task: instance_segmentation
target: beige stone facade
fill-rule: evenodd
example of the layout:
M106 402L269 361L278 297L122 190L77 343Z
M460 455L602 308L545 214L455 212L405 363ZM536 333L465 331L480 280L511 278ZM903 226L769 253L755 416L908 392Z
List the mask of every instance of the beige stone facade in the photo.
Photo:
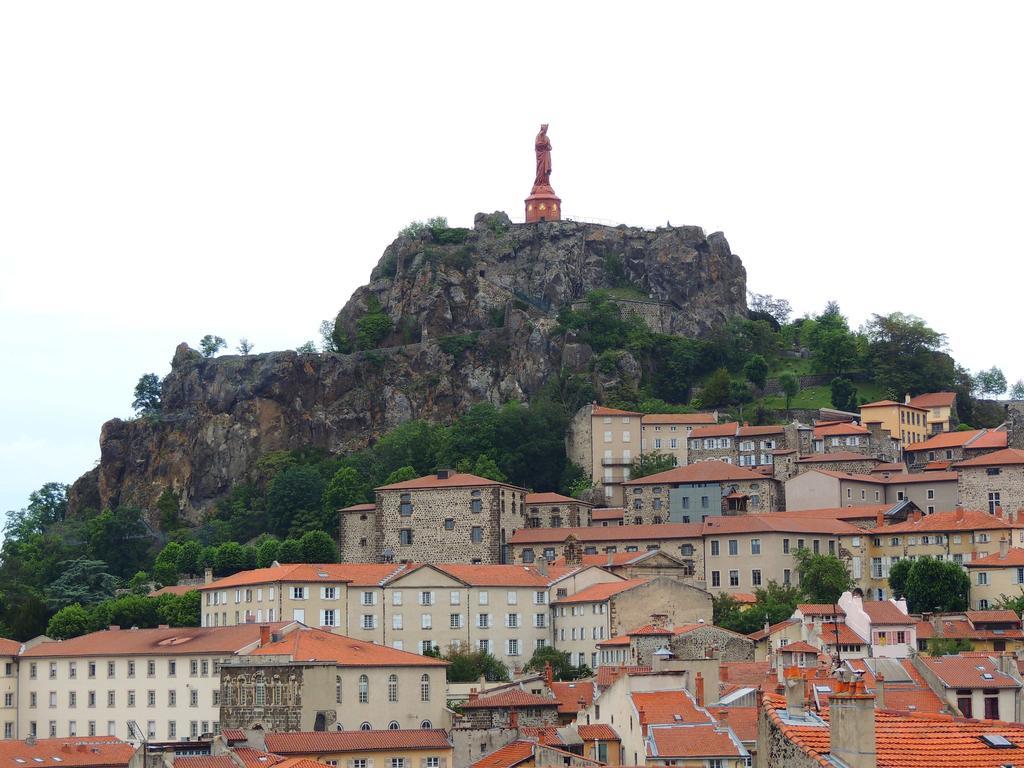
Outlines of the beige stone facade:
M641 454L642 413L633 412L593 405L591 417L592 455L591 476L599 486L608 505L622 505L621 483L629 479L630 464Z
M958 490L959 504L967 509L977 509L994 512L997 507L1015 513L1024 509L1024 450L1004 449L959 463L954 466L959 473Z
M933 472L909 474L893 474L888 477L860 474L816 468L786 480L786 510L796 511L815 508L883 504L894 504L907 499L927 513L952 510L957 504L957 474L952 472Z
M2 733L4 739L13 739L18 737L17 729L18 713L18 655L21 644L10 640L0 639L0 723L2 723Z
M720 461L742 467L750 468L773 465L772 452L797 447L798 439L795 425L788 429L782 426L759 426L753 427L732 422L724 424L697 428L691 432L688 445L688 463L692 464L704 461Z
M644 454L657 452L674 456L676 466L684 466L689 463L688 452L688 438L693 430L718 423L718 412L711 413L685 414L646 414L642 416L641 450Z

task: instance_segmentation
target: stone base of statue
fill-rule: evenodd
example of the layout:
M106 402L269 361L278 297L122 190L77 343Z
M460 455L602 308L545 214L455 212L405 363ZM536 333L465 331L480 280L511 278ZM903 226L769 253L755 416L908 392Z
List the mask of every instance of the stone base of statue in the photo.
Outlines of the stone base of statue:
M533 188L530 196L525 201L525 223L532 223L542 221L561 221L561 201L550 186L538 185Z

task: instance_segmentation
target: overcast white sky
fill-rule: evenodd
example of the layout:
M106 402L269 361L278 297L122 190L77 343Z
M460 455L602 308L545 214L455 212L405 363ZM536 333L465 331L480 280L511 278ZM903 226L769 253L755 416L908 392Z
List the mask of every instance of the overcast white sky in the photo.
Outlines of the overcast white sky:
M144 371L166 375L175 344L213 332L235 342L246 335L260 351L289 348L316 337L319 321L333 316L368 273L397 231L411 220L444 214L453 225L471 225L474 212L500 210L519 217L533 177L533 138L539 122L550 122L555 187L567 214L652 227L669 221L723 231L746 265L750 289L789 297L798 311L816 311L834 297L856 325L873 312L917 313L947 335L952 353L972 370L1000 364L1011 380L1024 376L1024 358L1018 345L1024 162L1021 78L1024 67L1020 3L676 3L441 3L83 2L0 2L0 511L23 506L30 491L49 480L71 481L97 461L99 426L111 416L129 416L133 385Z

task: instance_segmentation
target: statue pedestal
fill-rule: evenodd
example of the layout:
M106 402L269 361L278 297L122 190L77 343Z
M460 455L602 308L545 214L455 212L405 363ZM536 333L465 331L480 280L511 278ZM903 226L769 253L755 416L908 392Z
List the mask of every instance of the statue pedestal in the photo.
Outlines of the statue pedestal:
M542 221L561 221L561 201L550 186L541 187L536 185L530 195L525 201L525 223L532 223Z

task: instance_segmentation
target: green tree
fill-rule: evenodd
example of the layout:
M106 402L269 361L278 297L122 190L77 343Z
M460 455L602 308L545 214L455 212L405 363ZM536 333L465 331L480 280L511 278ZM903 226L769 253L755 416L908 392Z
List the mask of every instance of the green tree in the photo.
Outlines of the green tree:
M386 485L414 480L421 476L412 466L403 466L393 471L385 478L384 483Z
M723 367L716 370L705 380L700 396L702 407L709 407L722 406L728 404L730 397L731 378L727 369Z
M973 650L973 643L969 640L965 638L951 638L933 637L928 639L927 644L927 648L929 656L958 655L963 652L969 652Z
M141 628L149 628L154 627L159 623L158 602L150 597L133 594L129 594L118 598L97 604L89 613L90 619L90 631L99 631L107 628L111 625L115 625L128 628L134 626Z
M584 672L590 673L589 667L582 669L572 664L569 652L558 650L553 646L547 645L536 649L524 668L525 671L544 672L546 665L550 664L552 668L553 679L557 681L568 681L580 679Z
M132 407L138 415L145 415L159 413L162 407L161 392L161 384L156 374L148 373L141 376L135 387Z
M251 353L255 346L246 338L242 336L236 348L240 355L247 356Z
M907 583L914 561L904 558L895 563L890 566L888 580L891 593L896 596L904 596L906 593Z
M268 537L256 545L256 568L265 568L270 567L273 562L279 560L280 556L281 542L273 537Z
M777 298L769 294L759 294L752 292L748 292L748 306L752 317L756 315L763 315L771 318L775 325L776 330L787 323L792 311L791 303L786 299Z
M997 397L1007 391L1007 380L1000 368L994 366L989 369L980 371L974 375L975 386L975 390L978 395L983 397L986 396Z
M393 329L393 322L384 310L376 296L371 296L367 302L367 311L356 323L356 344L358 349L363 350L378 348Z
M484 453L476 458L474 462L465 468L470 474L500 482L506 482L507 478L501 471L494 459Z
M315 342L311 340L309 340L295 347L295 351L300 354L316 354L318 351Z
M836 604L843 592L851 588L852 580L844 562L833 555L815 554L803 547L795 552L800 585L809 602L828 604Z
M1024 379L1019 379L1010 387L1009 396L1011 400L1024 400Z
M54 640L61 640L79 636L88 632L90 624L90 614L82 605L75 603L66 606L57 611L48 622L46 629L46 636Z
M156 557L152 570L154 580L165 586L176 584L179 577L178 563L181 556L182 544L172 541L167 544Z
M338 561L338 552L334 541L328 534L322 531L309 531L303 535L299 541L303 562L310 563L333 563Z
M787 412L790 410L792 401L800 391L800 384L799 379L796 374L791 371L784 371L778 378L779 384L783 391L785 399L785 407Z
M177 562L177 570L179 574L194 576L201 575L203 567L201 560L201 554L202 546L196 540L191 540L183 543L178 553Z
M488 682L509 681L509 672L506 666L491 654L462 645L452 648L444 658L449 664L447 671L448 682L457 683L477 682L482 674Z
M755 354L744 365L743 372L746 379L760 390L763 390L766 384L769 367L767 362L763 356L759 354Z
M236 542L225 542L216 548L214 570L216 575L223 576L233 574L245 569L247 564L247 557L244 546Z
M140 510L129 507L119 507L113 510L108 509L86 522L87 550L89 557L94 560L106 560L111 574L126 579L143 567L148 558L148 553L152 540L144 524Z
M284 564L299 563L303 562L303 556L301 547L299 541L295 539L287 539L282 541L279 550L278 561Z
M169 487L164 489L157 501L156 506L159 513L160 528L165 532L172 532L182 528L182 522L180 516L180 505L178 495Z
M275 533L286 534L296 513L302 510L318 510L322 508L322 500L325 488L324 481L315 467L307 465L294 465L280 472L272 481L267 495L267 510Z
M834 408L844 411L857 413L859 408L857 389L849 378L841 377L836 377L832 379L830 386L831 392L831 402Z
M955 378L955 365L950 357L942 352L946 340L945 336L929 327L919 317L896 312L888 315L873 315L863 328L868 340L869 361L876 382L896 395L942 390L952 386Z
M190 590L180 595L173 595L165 594L155 598L150 598L156 605L157 621L175 627L193 627L201 625L201 596L198 590Z
M960 565L953 562L930 557L921 557L914 561L906 580L905 595L909 610L914 613L925 611L948 612L965 610L968 606L969 578Z
M322 496L323 502L322 506L325 510L333 511L359 503L365 502L370 491L367 479L351 466L345 466L338 469L326 486Z
M1020 616L1024 611L1024 587L1020 587L1020 594L1013 597L1001 594L998 600L993 607L1002 610L1013 610Z
M676 460L674 456L660 451L653 451L646 453L642 453L632 460L630 467L630 479L637 479L660 473L675 468Z
M90 605L112 597L118 584L118 579L107 571L107 563L101 560L92 560L84 558L80 558L61 563L59 574L46 590L47 602L50 608L56 610L72 604Z
M227 346L227 342L222 337L210 334L206 334L199 342L202 355L207 358L212 357L219 351Z

